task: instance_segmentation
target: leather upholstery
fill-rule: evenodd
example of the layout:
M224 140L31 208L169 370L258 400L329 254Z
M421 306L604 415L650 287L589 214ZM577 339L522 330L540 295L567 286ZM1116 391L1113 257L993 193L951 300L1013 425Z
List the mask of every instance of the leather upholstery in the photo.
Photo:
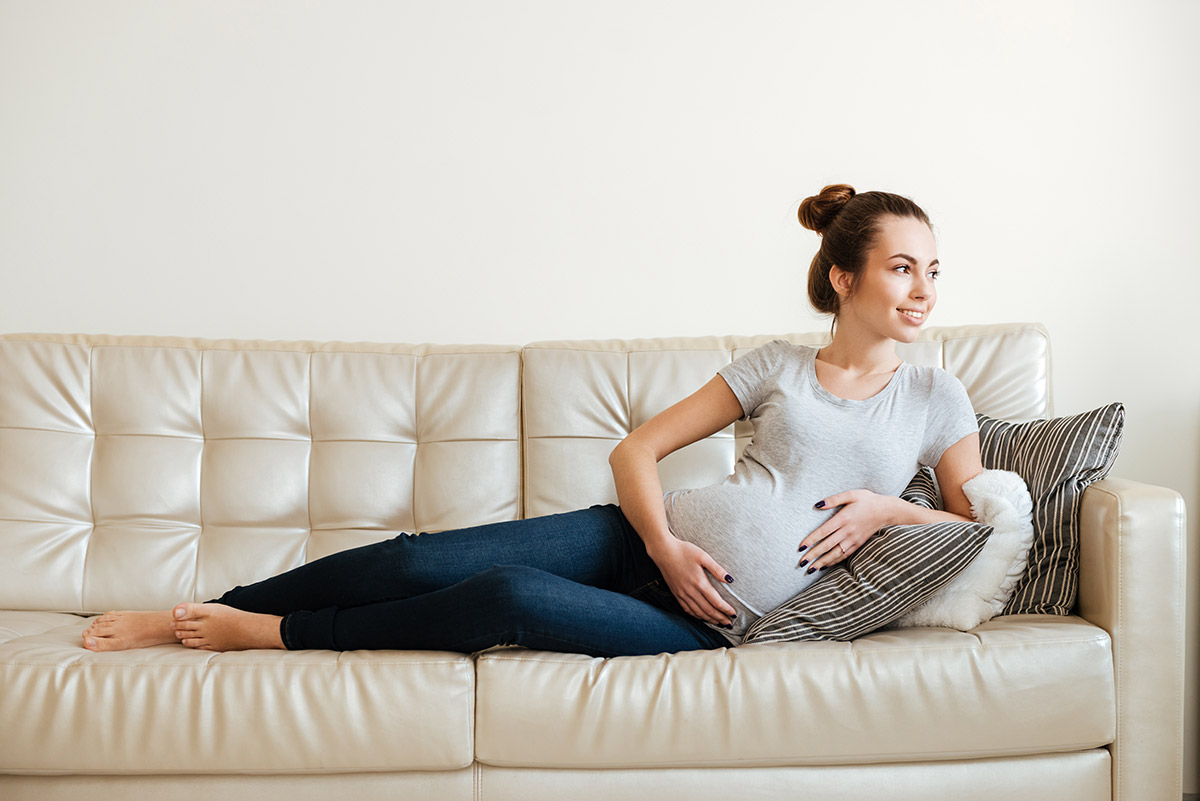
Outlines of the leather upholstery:
M1110 641L1105 632L1077 617L1007 616L987 622L967 633L937 627L881 631L849 642L753 644L720 650L602 660L579 655L510 650L480 656L476 758L488 765L553 768L712 767L861 764L1006 756L1092 748L1111 742L1115 728Z
M617 798L648 798L684 801L701 798L767 801L790 801L811 796L827 801L966 799L973 801L1106 801L1111 798L1109 754L1105 748L1016 758L810 767L641 769L623 770L566 770L493 767L476 763L470 770L435 772L315 774L92 776L40 776L0 775L0 797L8 801L77 801L81 798L109 798L124 801L212 801L261 801L266 798L293 801L327 801L331 798L374 799L435 799L439 801L473 801L477 799L511 799L522 801L610 801Z
M489 346L468 347L252 342L98 336L11 335L0 338L0 455L0 608L69 611L164 608L182 600L202 601L336 551L410 531L432 531L520 517L519 348Z
M1179 799L1181 757L1183 508L1177 493L1113 478L1091 486L1084 497L1079 615L1065 617L1005 616L965 633L938 628L882 631L849 643L760 644L713 651L604 660L502 647L471 656L438 652L193 652L172 644L134 652L94 654L80 647L86 613L200 600L331 552L407 531L432 531L613 501L607 453L631 429L708 381L722 364L777 335L536 343L522 348L21 334L0 336L0 611L0 733L0 796L7 798L313 797L608 798L630 792L676 797L792 798L805 789L823 798ZM978 411L1015 421L1053 415L1049 337L1038 324L930 328L900 353L913 363L941 365L961 377ZM742 422L668 457L660 466L665 488L692 486L724 477L753 432ZM790 341L819 344L821 334L788 334Z
M1110 634L1114 643L1115 677L1117 689L1118 736L1112 747L1114 797L1178 799L1182 796L1182 755L1184 695L1185 548L1185 511L1182 499L1173 491L1123 479L1106 479L1090 486L1083 497L1080 521L1080 588L1077 606L1081 615Z
M333 652L329 651L250 651L219 654L173 646L96 654L80 647L81 617L39 633L18 637L0 646L0 720L39 722L16 736L4 736L0 757L0 772L114 774L376 771L402 766L406 770L456 770L472 765L476 671L469 655L430 651ZM0 615L0 626L20 626L24 611Z

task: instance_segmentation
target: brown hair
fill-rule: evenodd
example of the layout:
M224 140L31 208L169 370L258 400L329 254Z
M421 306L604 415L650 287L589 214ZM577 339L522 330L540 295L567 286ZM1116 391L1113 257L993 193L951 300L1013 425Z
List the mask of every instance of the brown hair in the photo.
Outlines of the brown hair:
M822 245L811 261L808 279L808 292L810 303L819 312L833 315L835 323L840 307L840 299L829 278L830 269L835 265L851 275L851 288L866 263L868 253L877 245L882 219L888 215L901 218L912 217L933 228L926 213L909 198L889 193L874 191L856 193L853 187L845 184L825 186L819 195L806 198L799 206L798 219L803 226L822 236Z

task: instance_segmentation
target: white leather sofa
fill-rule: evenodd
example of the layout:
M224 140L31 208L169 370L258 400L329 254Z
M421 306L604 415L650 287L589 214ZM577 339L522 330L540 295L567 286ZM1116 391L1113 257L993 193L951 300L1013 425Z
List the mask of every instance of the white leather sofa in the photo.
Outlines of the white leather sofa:
M5 799L396 798L476 799L751 798L1179 801L1181 793L1185 509L1174 491L1114 478L1090 486L1082 506L1081 587L1076 615L996 617L970 632L931 628L886 630L849 642L794 643L611 659L501 647L470 655L441 652L200 652L171 644L132 652L91 653L79 638L91 615L110 609L162 609L182 600L200 600L338 550L395 535L531 516L615 501L606 456L627 431L700 386L734 356L778 335L622 341L541 342L521 348L21 334L0 337L0 797ZM1040 325L1017 324L930 329L901 353L911 362L943 365L963 380L978 411L1008 420L1052 416L1049 339ZM752 433L741 423L666 458L660 468L666 489L719 481ZM786 337L813 345L823 334Z

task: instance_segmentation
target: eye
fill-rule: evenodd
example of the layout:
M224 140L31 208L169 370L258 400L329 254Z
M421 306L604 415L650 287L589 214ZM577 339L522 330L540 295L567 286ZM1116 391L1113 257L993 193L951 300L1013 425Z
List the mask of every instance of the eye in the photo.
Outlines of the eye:
M940 276L940 270L934 270L929 273L932 280L936 281Z
M901 264L894 267L893 266L893 270L909 270L910 266L907 264Z

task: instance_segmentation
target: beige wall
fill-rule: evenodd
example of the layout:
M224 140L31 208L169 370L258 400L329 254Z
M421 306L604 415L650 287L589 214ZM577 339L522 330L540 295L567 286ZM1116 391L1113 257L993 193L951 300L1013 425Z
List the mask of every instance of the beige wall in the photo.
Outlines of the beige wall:
M0 1L0 330L359 340L522 343L536 339L779 332L824 328L803 301L804 271L819 241L793 220L796 203L832 181L908 194L935 219L944 273L935 325L1038 319L1053 333L1057 412L1069 414L1119 399L1128 406L1127 432L1116 474L1180 490L1191 509L1186 791L1200 791L1197 763L1197 520L1200 514L1200 379L1194 342L1200 290L1199 50L1200 4L1192 2L804 2L488 0L404 2Z

